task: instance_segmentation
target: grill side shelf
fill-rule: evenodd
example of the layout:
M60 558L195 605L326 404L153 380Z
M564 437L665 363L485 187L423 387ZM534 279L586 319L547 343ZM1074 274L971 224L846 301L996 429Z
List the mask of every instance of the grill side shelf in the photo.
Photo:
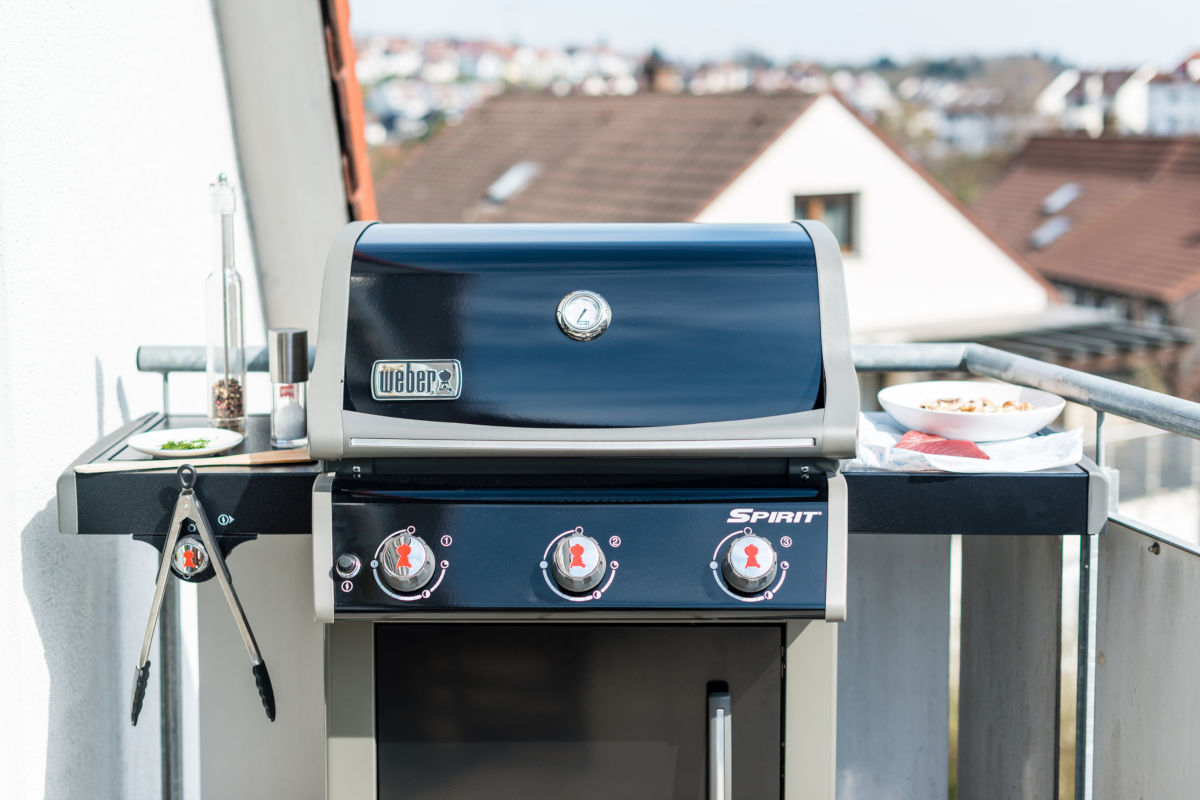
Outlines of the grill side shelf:
M1089 473L1077 466L1059 470L1019 474L965 474L845 471L849 500L850 533L939 534L987 535L992 534L1080 535L1088 532ZM172 471L74 475L74 465L119 457L127 437L160 424L186 424L187 419L164 420L160 414L150 414L135 420L96 443L77 459L58 480L59 529L66 533L141 534L163 532L179 487ZM207 468L200 490L218 536L311 532L311 492L320 465L309 464L297 466ZM267 417L251 417L249 434L257 435L255 426L267 426ZM221 525L222 513L233 518Z

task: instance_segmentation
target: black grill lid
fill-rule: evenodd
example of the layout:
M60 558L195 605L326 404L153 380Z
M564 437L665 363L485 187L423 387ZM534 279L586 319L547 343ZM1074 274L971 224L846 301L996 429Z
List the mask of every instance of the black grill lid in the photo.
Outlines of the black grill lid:
M692 454L714 447L724 452L794 450L796 455L829 455L823 414L832 393L856 407L839 250L823 225L815 239L803 225L364 225L358 222L344 232L327 265L310 422L314 454L329 458L366 455L554 453ZM589 292L599 305L569 307L611 312L611 323L598 334L578 331L559 306L575 292ZM838 439L841 452L853 438L853 416L845 414ZM831 352L839 379L830 382Z
M356 246L351 270L345 356L344 409L387 417L498 426L593 428L663 426L754 418L808 411L817 406L821 381L821 338L815 257L811 240L799 226L492 226L454 229L376 225L366 230ZM376 398L396 380L396 371L372 372L377 360L457 360L461 366L461 391L457 399L401 400ZM555 318L560 300L578 289L597 293L609 304L613 320L604 332L587 342L568 337Z

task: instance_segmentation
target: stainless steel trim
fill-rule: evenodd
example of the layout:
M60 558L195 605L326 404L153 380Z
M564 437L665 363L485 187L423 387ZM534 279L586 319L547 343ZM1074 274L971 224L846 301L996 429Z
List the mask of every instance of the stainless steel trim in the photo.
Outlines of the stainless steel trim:
M708 697L709 768L708 791L709 800L732 800L732 729L731 699L729 692L711 692Z
M332 577L333 561L332 522L332 507L331 494L334 472L318 474L314 484L312 499L312 524L314 621L324 623L334 622L334 581Z
M786 666L784 673L784 733L783 800L834 800L837 769L838 634L840 626L808 621L788 621L785 628Z
M825 412L821 422L822 448L826 456L853 458L857 450L858 412L860 407L859 386L852 359L848 302L840 245L828 227L818 221L800 220L793 222L805 231L812 242L817 263L818 297L820 313L822 364L826 388Z
M351 222L338 234L327 257L322 288L320 319L317 332L317 346L319 355L310 374L308 426L310 451L316 457L340 457L343 445L342 417L346 328L349 298L349 280L355 247L363 232L376 222Z
M634 451L643 452L678 451L721 452L750 450L773 451L802 447L815 447L815 439L810 437L787 439L737 439L704 441L684 440L632 441L530 441L508 440L408 439L368 438L352 437L349 441L351 447L459 451L468 451L473 455L480 455L484 450L548 453L566 453L579 451L602 452Z
M377 797L377 763L374 714L375 698L374 624L369 622L349 621L325 627L326 759L326 800L372 800Z
M1116 511L1111 505L1110 490L1114 488L1110 483L1110 471L1099 466L1085 455L1077 465L1088 473L1088 483L1087 530L1088 534L1097 534L1102 530L1108 519L1109 511Z
M847 612L848 562L848 516L846 480L839 472L828 476L827 552L826 565L826 606L825 619L832 622L845 621Z
M514 452L588 456L600 451L606 454L657 455L728 453L737 447L773 444L768 453L809 457L813 456L836 457L823 440L825 408L751 419L633 428L541 428L506 426L488 426L451 422L433 422L381 416L346 410L341 411L344 440L335 453L309 450L317 458L340 458L395 457L397 447L407 448L404 456L507 455ZM488 452L472 452L465 447L491 446ZM376 448L362 444L374 440L390 443ZM631 446L610 443L634 442ZM509 446L510 442L531 443Z

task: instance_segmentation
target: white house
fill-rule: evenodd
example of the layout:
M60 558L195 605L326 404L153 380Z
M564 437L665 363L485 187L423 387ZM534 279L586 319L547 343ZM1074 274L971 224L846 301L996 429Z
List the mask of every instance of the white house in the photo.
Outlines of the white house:
M1055 126L1064 131L1079 131L1095 138L1106 132L1125 134L1141 134L1147 132L1148 120L1147 105L1148 87L1158 72L1153 66L1145 65L1132 70L1081 71L1074 69L1063 70L1040 94L1035 102L1035 110Z
M1186 59L1172 72L1158 76L1149 84L1147 101L1148 133L1158 135L1200 134L1200 51Z

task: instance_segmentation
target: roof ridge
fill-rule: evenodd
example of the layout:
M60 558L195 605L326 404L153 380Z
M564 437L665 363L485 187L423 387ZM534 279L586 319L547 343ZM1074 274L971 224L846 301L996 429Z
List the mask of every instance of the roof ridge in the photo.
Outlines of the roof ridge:
M803 102L793 116L777 130L776 134L763 143L731 176L708 197L703 200L691 216L692 221L701 214L711 205L754 163L789 130L793 127L800 118L827 92L823 91L818 93L805 95L797 93L791 96L803 98Z

